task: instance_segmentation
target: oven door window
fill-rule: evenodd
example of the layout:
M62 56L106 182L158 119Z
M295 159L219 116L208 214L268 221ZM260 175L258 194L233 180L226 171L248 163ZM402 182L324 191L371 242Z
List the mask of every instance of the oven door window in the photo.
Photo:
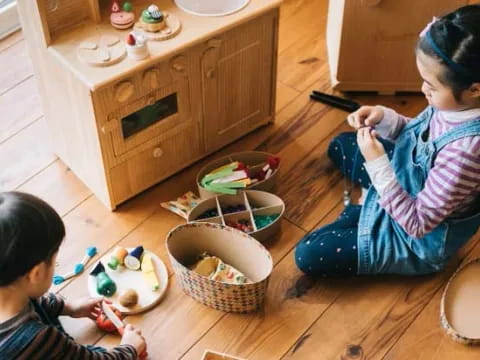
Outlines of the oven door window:
M133 135L162 120L178 112L177 93L174 93L156 101L154 104L145 107L121 119L123 137L126 139Z

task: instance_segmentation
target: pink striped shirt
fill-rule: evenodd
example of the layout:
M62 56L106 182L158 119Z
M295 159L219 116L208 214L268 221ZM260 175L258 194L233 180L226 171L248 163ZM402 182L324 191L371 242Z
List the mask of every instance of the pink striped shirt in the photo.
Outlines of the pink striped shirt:
M431 231L448 217L462 215L471 208L480 194L480 136L472 136L457 140L447 145L437 154L432 168L429 173L423 190L419 192L415 198L410 196L395 179L386 192L382 194L379 203L402 227L411 236L419 238ZM480 116L480 112L468 111L474 116L466 120L464 114L451 112L447 113L436 111L431 120L430 127L429 140L433 140L440 135L465 121ZM378 131L384 137L395 139L401 130L410 119L397 114L392 109L387 109L383 122L390 124L389 131Z

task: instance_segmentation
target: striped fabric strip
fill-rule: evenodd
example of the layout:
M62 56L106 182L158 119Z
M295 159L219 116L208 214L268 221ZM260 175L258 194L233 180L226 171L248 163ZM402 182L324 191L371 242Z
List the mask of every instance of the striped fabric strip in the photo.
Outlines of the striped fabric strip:
M16 354L14 358L20 360L43 360L47 359L58 360L70 359L87 360L137 360L136 350L130 345L122 345L109 350L99 347L85 346L77 343L67 334L61 328L58 323L58 316L62 311L64 304L62 299L53 294L49 294L37 300L33 300L18 316L0 324L0 360L2 354ZM25 339L25 343L19 343L18 339ZM16 349L11 349L12 345ZM56 319L51 321L48 319Z

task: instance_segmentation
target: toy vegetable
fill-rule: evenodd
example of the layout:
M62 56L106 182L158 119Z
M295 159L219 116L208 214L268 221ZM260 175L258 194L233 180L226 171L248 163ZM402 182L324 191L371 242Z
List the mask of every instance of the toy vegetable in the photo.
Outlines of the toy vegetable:
M101 261L95 267L90 274L91 276L95 276L97 281L97 289L96 289L98 293L107 297L110 297L114 295L116 291L116 285L114 282L105 271L105 268Z
M116 270L118 267L118 265L124 265L124 260L127 255L128 255L128 251L124 248L118 246L114 251L107 265L113 270Z
M124 262L126 267L131 270L139 270L141 265L140 261L143 254L144 250L143 246L139 246L134 249L125 257Z
M103 311L97 316L96 321L97 327L101 330L109 333L113 333L117 332L117 328L104 312ZM122 317L121 312L117 309L113 307L111 307L111 308L117 316L121 319L122 319Z
M151 287L152 291L157 291L159 288L159 283L151 256L149 254L145 254L143 257L141 268L144 277L148 283Z

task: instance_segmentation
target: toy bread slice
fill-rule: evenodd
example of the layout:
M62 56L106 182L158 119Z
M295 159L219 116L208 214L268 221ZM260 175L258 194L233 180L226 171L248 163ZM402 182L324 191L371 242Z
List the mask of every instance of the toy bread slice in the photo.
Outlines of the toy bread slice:
M142 261L141 270L147 283L151 286L152 291L157 291L159 288L159 282L156 274L154 265L151 257L149 254L145 254Z

